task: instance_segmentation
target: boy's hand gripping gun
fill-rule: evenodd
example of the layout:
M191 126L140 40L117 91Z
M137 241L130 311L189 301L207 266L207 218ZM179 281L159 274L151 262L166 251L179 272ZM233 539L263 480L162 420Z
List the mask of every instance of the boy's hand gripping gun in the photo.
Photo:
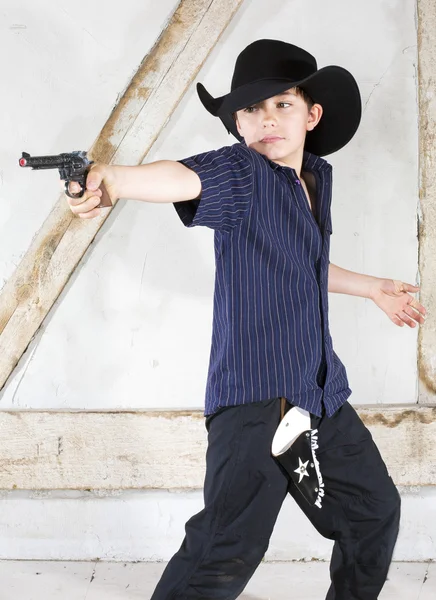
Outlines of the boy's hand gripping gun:
M85 151L74 151L70 153L62 153L58 155L38 156L30 156L30 154L23 152L19 162L20 167L30 167L35 170L46 169L59 169L60 180L65 180L65 191L66 195L72 198L79 198L84 195L86 188L86 181L90 166L94 162L88 160L87 156ZM97 208L109 207L113 206L112 202L103 183L100 186L102 193L101 201ZM75 194L70 193L68 185L72 181L79 183L81 190Z

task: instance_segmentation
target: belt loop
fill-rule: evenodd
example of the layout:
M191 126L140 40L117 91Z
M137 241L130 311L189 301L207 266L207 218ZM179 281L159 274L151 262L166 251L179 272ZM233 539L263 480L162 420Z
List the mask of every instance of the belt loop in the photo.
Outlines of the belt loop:
M283 420L285 412L286 399L283 396L281 399L281 413L280 420Z

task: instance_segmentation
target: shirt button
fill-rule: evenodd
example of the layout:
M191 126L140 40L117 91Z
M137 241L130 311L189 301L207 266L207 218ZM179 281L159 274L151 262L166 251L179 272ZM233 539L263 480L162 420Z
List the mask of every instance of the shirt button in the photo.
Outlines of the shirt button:
M299 181L298 179L294 182L298 185L301 185L300 179Z

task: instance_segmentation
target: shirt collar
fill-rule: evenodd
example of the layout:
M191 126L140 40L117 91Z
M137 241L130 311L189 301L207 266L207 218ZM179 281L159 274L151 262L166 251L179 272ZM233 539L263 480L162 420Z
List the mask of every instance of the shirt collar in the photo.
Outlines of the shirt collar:
M332 167L330 163L324 159L316 155L304 150L303 154L302 171L320 171L332 169ZM283 170L289 169L295 173L294 169L290 167L284 167L269 159L263 155L254 150L249 148L251 150L264 158L270 165L274 170L280 169ZM245 140L239 143L247 148L249 147L245 144Z
M305 150L303 154L303 164L302 166L303 170L311 171L313 170L318 171L331 169L332 167L330 163L324 159L320 157Z

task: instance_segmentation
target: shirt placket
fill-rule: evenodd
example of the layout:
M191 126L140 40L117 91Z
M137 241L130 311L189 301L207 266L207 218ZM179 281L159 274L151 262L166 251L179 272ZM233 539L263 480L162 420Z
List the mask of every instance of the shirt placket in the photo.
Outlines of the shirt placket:
M319 280L321 304L321 310L323 326L323 339L325 362L326 370L323 389L323 399L326 387L328 387L333 367L333 352L330 333L329 334L328 311L328 281L329 259L329 253L330 233L326 229L326 225L331 205L331 186L327 197L324 197L321 206L320 217L322 237L323 238L319 269ZM325 173L314 172L317 185L317 190L325 188L324 183Z
M305 194L300 181L296 174L285 173L289 180L294 184L297 198L301 208L306 217L320 232L322 238L320 255L316 261L316 269L320 303L320 308L322 323L322 335L323 355L321 368L324 372L323 399L325 393L325 389L328 385L333 365L333 357L331 340L329 332L328 319L328 258L329 234L324 227L329 213L331 202L331 189L328 198L320 198L320 190L324 189L324 178L326 174L310 169L306 165L305 169L312 172L316 180L317 208L317 212L320 222L319 226L310 208Z

